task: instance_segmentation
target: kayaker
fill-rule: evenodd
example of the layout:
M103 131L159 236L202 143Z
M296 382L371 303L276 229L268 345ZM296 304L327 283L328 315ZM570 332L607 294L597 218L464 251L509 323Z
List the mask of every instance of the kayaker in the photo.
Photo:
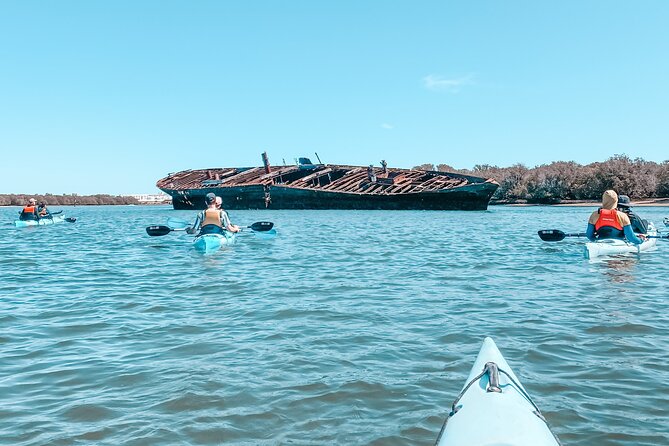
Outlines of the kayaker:
M227 230L231 232L240 232L241 228L231 223L229 216L225 210L222 206L222 199L220 196L216 196L215 201L216 199L216 203L217 209L218 209L223 213L225 218L228 222L229 223L229 227Z
M641 218L632 211L630 207L630 198L626 195L620 195L618 198L618 202L617 209L625 214L629 217L633 231L636 233L645 234L648 232L648 221Z
M198 235L211 234L217 233L221 234L225 231L236 233L242 230L237 226L232 224L226 211L217 205L217 197L212 193L208 193L205 197L205 202L208 208L198 214L192 227L187 228L186 233L193 234L199 231Z
M39 216L37 206L36 200L33 198L29 198L28 202L20 213L19 220L39 220Z
M641 244L645 238L644 234L635 235L632 229L630 218L623 212L617 210L618 200L618 196L616 192L612 190L606 190L602 197L602 207L592 213L588 221L586 236L589 240L594 241L598 239L605 239L612 238L625 239L634 244Z
M50 211L47 208L46 204L43 200L41 203L40 201L38 208L37 207L38 216L41 218L47 217L52 219Z

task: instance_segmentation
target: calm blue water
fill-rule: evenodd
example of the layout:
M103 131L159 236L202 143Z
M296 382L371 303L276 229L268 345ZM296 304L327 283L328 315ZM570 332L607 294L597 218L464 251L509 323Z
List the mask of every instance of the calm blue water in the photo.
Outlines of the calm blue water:
M669 445L669 293L667 289L669 241L659 240L656 252L596 262L583 260L579 239L549 244L536 237L537 229L583 230L590 208L494 207L488 212L233 211L233 222L275 221L279 234L274 240L256 240L252 235L240 237L236 245L209 257L196 253L183 232L151 239L143 229L175 216L190 218L195 213L160 207L77 207L64 210L78 222L38 228L15 229L12 224L17 208L0 208L0 385L0 445L162 445L185 444L276 445L432 445L453 400L463 385L484 336L492 336L565 445ZM669 208L638 208L639 214L660 224Z

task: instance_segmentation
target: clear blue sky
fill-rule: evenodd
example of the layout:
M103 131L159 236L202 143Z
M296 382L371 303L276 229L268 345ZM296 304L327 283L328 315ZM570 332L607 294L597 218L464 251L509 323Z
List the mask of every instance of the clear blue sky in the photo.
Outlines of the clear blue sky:
M5 0L0 3L0 193L142 193L155 191L155 181L170 172L191 168L260 165L260 152L267 151L273 164L318 152L324 163L371 164L386 158L390 166L407 167L429 162L466 168L485 163L506 166L519 162L531 166L556 160L599 161L620 152L658 162L669 158L669 1L409 1L376 0L150 1L55 1Z

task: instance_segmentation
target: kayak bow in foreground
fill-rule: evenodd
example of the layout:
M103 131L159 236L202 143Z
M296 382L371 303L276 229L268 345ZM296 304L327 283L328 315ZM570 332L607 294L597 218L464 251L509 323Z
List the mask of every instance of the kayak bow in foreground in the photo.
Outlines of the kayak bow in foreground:
M526 392L491 338L486 337L461 394L457 397L437 439L436 446L560 446L559 441L550 429L542 414Z

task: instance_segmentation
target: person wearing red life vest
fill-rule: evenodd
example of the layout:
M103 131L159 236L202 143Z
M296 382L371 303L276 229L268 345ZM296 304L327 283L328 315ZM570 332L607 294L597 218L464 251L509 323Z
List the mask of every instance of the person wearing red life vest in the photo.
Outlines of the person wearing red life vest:
M39 216L37 206L36 200L31 197L26 205L20 213L19 220L39 220Z
M592 241L599 239L615 238L624 239L634 244L639 244L644 241L645 236L641 234L636 235L632 229L630 219L625 213L617 210L618 202L618 196L616 192L612 190L606 190L602 197L602 207L592 213L588 221L588 226L586 232L586 237Z

